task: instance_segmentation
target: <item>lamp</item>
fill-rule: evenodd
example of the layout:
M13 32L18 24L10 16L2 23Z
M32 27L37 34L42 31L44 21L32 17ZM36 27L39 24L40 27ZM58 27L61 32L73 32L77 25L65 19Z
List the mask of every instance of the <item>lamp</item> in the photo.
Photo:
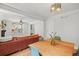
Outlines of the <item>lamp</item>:
M52 5L51 6L51 11L60 11L61 9L61 3L56 3Z

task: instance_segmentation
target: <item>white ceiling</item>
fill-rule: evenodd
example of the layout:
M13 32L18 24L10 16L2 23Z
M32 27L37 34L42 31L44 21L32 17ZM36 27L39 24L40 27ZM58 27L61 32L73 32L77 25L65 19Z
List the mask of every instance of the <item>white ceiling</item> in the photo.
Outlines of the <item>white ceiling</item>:
M14 22L18 22L22 19L23 22L32 23L34 23L38 21L39 20L28 18L30 17L26 17L20 14L9 11L8 10L0 9L0 20L8 20Z
M53 16L59 14L68 13L66 12L74 11L78 9L79 9L79 3L63 3L61 4L62 10L61 11L57 13L53 12L50 12L50 8L53 3L4 3L4 4L17 9L18 10L23 11L23 13L26 13L24 14L29 15L33 17L37 17L42 19L46 19L51 16Z

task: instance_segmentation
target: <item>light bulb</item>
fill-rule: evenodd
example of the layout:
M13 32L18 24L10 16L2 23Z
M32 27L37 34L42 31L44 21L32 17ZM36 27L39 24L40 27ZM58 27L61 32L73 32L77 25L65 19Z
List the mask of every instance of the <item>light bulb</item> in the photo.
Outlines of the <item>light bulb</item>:
M55 10L55 7L52 7L52 10Z
M61 9L62 8L57 8L56 11L60 11Z

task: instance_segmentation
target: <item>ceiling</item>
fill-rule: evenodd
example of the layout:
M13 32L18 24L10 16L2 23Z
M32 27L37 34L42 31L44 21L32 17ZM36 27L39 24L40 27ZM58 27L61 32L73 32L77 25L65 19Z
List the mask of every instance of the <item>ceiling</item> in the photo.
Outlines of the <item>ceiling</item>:
M57 13L53 12L50 11L50 8L53 3L4 3L4 4L16 9L23 12L25 15L29 15L29 16L38 18L43 19L47 19L48 17L60 14L66 13L71 11L75 11L75 10L79 9L79 3L62 3L61 6L62 7L61 11Z
M14 22L18 22L22 19L23 22L32 24L36 22L38 22L38 20L29 18L30 17L24 17L23 15L9 11L2 9L0 9L0 20L8 20Z

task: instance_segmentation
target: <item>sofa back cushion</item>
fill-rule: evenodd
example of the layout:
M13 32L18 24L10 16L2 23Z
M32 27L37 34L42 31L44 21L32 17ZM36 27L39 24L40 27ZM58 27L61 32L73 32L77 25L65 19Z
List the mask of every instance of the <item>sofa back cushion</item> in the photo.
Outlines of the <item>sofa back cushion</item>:
M14 37L11 39L16 40L22 40L29 41L29 43L34 42L39 40L39 35L31 35L29 36L18 37Z

